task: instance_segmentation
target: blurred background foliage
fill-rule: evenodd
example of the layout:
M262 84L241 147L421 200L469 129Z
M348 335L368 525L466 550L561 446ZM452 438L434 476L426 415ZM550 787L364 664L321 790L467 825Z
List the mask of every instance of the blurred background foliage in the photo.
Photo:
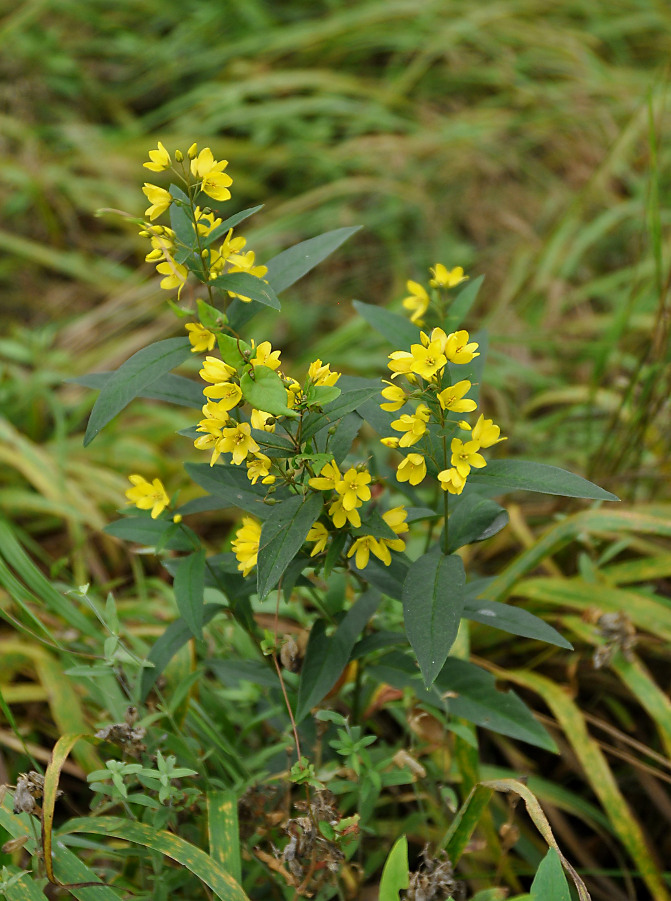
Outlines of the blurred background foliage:
M368 0L248 0L244 3L200 0L26 0L18 4L2 0L0 18L0 506L30 556L55 580L118 587L164 610L164 583L142 576L140 564L99 530L121 504L128 471L161 476L171 489L182 484L182 461L195 452L175 431L192 423L189 411L138 401L85 452L81 430L93 398L65 379L114 367L152 340L180 333L134 225L102 207L142 214L145 153L160 140L171 150L197 142L230 161L235 209L266 202L245 232L259 260L330 228L362 223L364 230L284 297L282 316L264 315L254 330L297 366L319 356L347 373L381 375L390 349L351 311L354 298L399 309L407 278L423 281L435 261L487 276L471 325L488 327L490 338L484 405L510 438L501 452L555 463L587 475L629 502L612 520L591 523L565 503L528 496L512 508L511 528L474 553L470 565L486 575L509 565L523 583L508 578L499 600L511 596L566 630L582 649L574 655L543 651L529 664L529 648L476 629L473 650L497 664L541 669L545 676L518 675L523 690L540 692L564 735L557 785L570 773L572 796L554 796L554 824L568 842L574 834L561 817L577 814L579 793L586 792L592 826L604 804L604 848L624 839L600 788L570 717L602 717L631 802L642 817L652 801L661 818L652 838L660 843L671 819L658 791L669 749L668 656L659 638L669 626L669 454L671 374L669 347L670 96L668 67L671 8L664 0ZM646 665L620 660L618 671L590 669L593 646L611 639L585 622L593 604L633 617ZM573 691L569 714L551 694L550 677ZM609 854L575 844L585 866L603 864ZM510 744L498 742L499 759L532 767ZM606 879L603 898L632 897ZM659 757L637 768L647 752Z

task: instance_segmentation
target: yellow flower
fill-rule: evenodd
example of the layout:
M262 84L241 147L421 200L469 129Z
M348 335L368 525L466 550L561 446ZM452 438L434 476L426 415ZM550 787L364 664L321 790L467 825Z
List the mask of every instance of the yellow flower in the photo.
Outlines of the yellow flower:
M365 535L356 539L353 543L347 554L348 558L356 554L355 562L358 569L363 569L367 566L371 552L377 557L386 565L391 564L391 556L388 548L374 537L369 535Z
M160 287L165 290L171 290L178 287L178 298L180 297L182 289L188 277L188 269L185 265L177 263L172 257L168 257L165 262L159 263L156 267L158 273L165 276L160 283Z
M247 460L247 476L254 486L260 477L263 484L272 484L276 481L276 477L270 474L270 467L272 464L270 458L260 452L254 457Z
M508 438L500 437L500 427L494 424L492 420L485 419L483 415L481 414L472 430L472 436L474 440L478 441L481 447L487 448Z
M207 236L222 223L222 219L217 217L213 212L205 212L197 205L194 210L194 219L198 233L202 236Z
M309 483L310 487L323 491L328 491L335 490L342 481L342 476L336 462L330 461L323 466L319 473L319 477L314 477L309 479Z
M202 412L205 418L199 424L199 430L204 431L213 432L213 428L212 423L217 423L216 428L221 428L226 425L230 418L228 412L231 408L225 400L217 402L208 400L202 408Z
M155 520L168 505L170 501L163 484L159 479L155 479L150 483L140 475L134 474L128 477L133 487L126 491L125 496L140 510L151 510L151 518Z
M420 338L423 345L427 347L432 344L438 347L441 353L445 354L445 349L447 345L448 337L444 330L440 327L436 327L431 332L430 336L423 331L420 332Z
M392 448L398 448L399 444L399 438L395 436L391 436L389 437L385 437L380 439L380 443L381 443L387 447Z
M197 323L188 323L184 326L189 333L189 340L192 345L192 352L204 352L213 350L216 340L216 335L210 331L199 322Z
M242 517L243 526L236 531L236 536L231 546L238 562L238 569L246 577L257 564L259 546L261 531L261 524L250 517Z
M438 478L441 484L441 488L449 493L458 495L462 493L466 480L464 476L460 475L457 469L453 467L452 469L442 471L438 474Z
M393 374L392 378L400 374L407 375L413 371L414 359L411 353L404 351L395 351L388 355L390 360L388 367Z
M394 430L405 433L399 440L399 447L408 447L418 442L421 438L426 430L426 424L429 420L430 416L430 409L424 404L419 404L414 414L404 414L398 419L392 422L391 426Z
M429 284L434 287L441 287L452 288L469 278L464 275L464 271L462 267L456 267L450 271L441 263L437 263L434 268L429 269L433 276Z
M288 378L284 380L285 386L288 381L287 394L287 406L292 409L300 402L304 399L304 395L300 383L296 380L292 378Z
M380 405L380 409L392 412L399 410L406 403L406 395L402 388L384 380L382 381L390 387L382 389L381 395L389 402Z
M426 475L427 470L424 458L419 453L409 453L398 467L396 475L397 480L401 482L407 481L414 486L422 482Z
M477 342L469 343L469 333L465 330L461 330L451 334L447 337L447 343L444 352L449 361L456 364L465 364L470 362L480 354L475 352L479 346Z
M364 470L360 470L352 467L343 475L342 480L335 485L335 489L338 494L342 496L343 508L348 511L360 506L362 502L369 500L371 496L371 492L368 486L371 480L371 474Z
M213 383L226 382L235 374L236 370L231 366L215 357L207 356L203 364L203 368L199 372L200 377L207 382Z
M482 468L486 466L486 459L479 453L480 445L475 439L464 443L458 438L453 438L450 445L452 453L451 462L461 477L465 479L470 471L471 467Z
M321 523L318 521L313 524L305 539L312 542L315 542L315 545L309 556L313 557L322 552L326 547L329 535L328 529Z
M235 383L226 381L227 382L218 382L211 386L204 389L203 393L206 397L219 400L223 409L230 410L237 406L242 397L242 391L239 385Z
M310 364L308 371L308 375L314 385L325 386L334 386L340 378L341 373L330 370L330 364L323 364L321 360L317 359Z
M252 428L257 430L266 431L271 433L275 431L276 426L273 415L253 408L250 418ZM268 424L268 419L273 419L272 424Z
M221 443L222 439L220 430L213 426L208 430L209 433L198 438L194 442L194 446L200 450L208 450L212 449L212 453L209 466L212 467L218 459L222 452ZM206 430L205 426L201 423L202 429L199 425L198 431L202 431Z
M382 514L382 518L397 536L407 533L410 526L406 523L407 511L402 504ZM405 543L400 537L396 539L378 538L379 544L396 551L403 551L405 547Z
M214 278L222 274L226 264L229 260L234 265L238 259L238 256L246 245L246 239L241 236L233 237L233 228L230 228L224 241L216 251L211 251L209 264L210 278Z
M279 350L272 351L272 346L269 341L265 341L256 346L253 338L251 344L252 350L256 350L256 355L249 360L252 366L262 365L272 370L278 369L281 363Z
M171 165L171 159L169 154L163 144L159 141L157 150L150 150L148 154L151 162L145 162L143 166L155 172L159 172L168 169Z
M475 401L471 399L463 400L464 395L471 389L471 382L468 380L462 380L453 385L446 388L437 395L438 399L443 410L448 410L454 412L470 412L476 409L477 405Z
M229 161L215 161L211 149L207 146L197 156L191 159L191 171L193 176L201 180L201 190L213 199L221 201L229 199L231 194L228 188L232 183L231 177L224 172Z
M407 291L410 291L410 295L402 300L403 308L411 312L410 318L412 322L419 322L429 305L429 296L425 288L420 284L409 279L406 284Z
M149 183L145 183L142 189L151 205L145 210L145 215L152 221L164 213L169 207L173 199L169 191Z
M331 505L328 512L336 528L342 528L347 521L356 528L360 527L361 521L359 513L357 509L345 510L343 503L342 498L338 497Z
M259 446L251 436L251 426L245 422L241 422L230 428L226 428L222 430L221 449L224 452L231 453L234 465L238 465L244 461L249 453L255 453L259 451Z

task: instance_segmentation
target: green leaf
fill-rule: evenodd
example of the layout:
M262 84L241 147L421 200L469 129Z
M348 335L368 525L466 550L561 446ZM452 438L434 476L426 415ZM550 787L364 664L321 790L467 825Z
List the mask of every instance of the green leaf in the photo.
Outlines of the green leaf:
M202 384L195 381L173 373L167 373L138 393L137 397L164 401L200 410L205 400L202 391ZM114 372L98 372L70 379L67 382L98 390L103 389L107 383L115 374Z
M478 824L487 808L494 790L478 783L471 791L454 818L440 846L444 847L451 861L456 865L460 859Z
M366 535L370 535L376 538L382 538L395 541L398 537L378 512L374 509L370 509L363 520L361 526L351 528L351 533L357 537Z
M571 901L571 895L560 859L554 848L550 848L539 866L531 887L530 894L533 901Z
M257 409L275 416L282 415L297 419L298 414L287 406L287 392L278 374L267 366L257 365L250 371L245 371L240 378L240 385L244 399Z
M201 549L179 560L174 579L174 588L177 606L181 616L187 624L194 637L202 638L204 598L205 556L205 549Z
M202 325L209 329L216 329L221 327L225 321L224 314L218 309L200 298L196 298L196 302L198 319Z
M296 282L333 252L346 240L358 231L362 226L355 226L336 229L304 241L282 252L270 260L267 264L268 268L267 277L277 295Z
M211 467L206 463L197 464L191 463L185 463L185 469L188 475L200 486L223 502L221 506L236 507L254 515L260 519L266 519L275 508L264 503L264 499L266 492L265 488L252 486L244 468L219 464ZM274 497L282 497L281 493L276 492Z
M555 752L557 748L552 738L535 718L528 708L512 690L501 691L497 688L494 676L469 662L455 658L449 658L434 685L439 691L455 693L455 697L450 696L447 702L450 713L491 730Z
M207 792L208 832L210 855L217 863L239 883L242 881L241 864L240 837L238 818L238 798L235 792L229 789L219 791L211 790Z
M485 540L501 531L507 524L509 520L508 512L495 502L487 498L472 494L457 496L449 500L451 509L448 522L448 529L449 551L453 552L464 545Z
M160 341L142 349L134 354L115 372L102 389L95 403L90 416L84 440L84 446L88 445L108 422L122 410L147 387L185 360L190 355L190 345L187 338L174 338Z
M143 668L140 683L140 691L141 701L145 700L155 683L171 660L184 644L192 638L193 634L190 628L184 620L180 618L169 625L152 647L147 657L147 662L154 665ZM203 610L203 625L207 624L216 615L222 611L223 606L218 604L206 604Z
M465 575L462 559L454 555L445 555L436 547L409 566L402 595L406 635L415 653L426 685L430 686L439 674L456 637L464 603L464 591Z
M407 889L409 885L408 847L406 835L401 835L393 846L385 863L380 882L379 891L379 901L399 901L399 891Z
M205 237L203 238L202 243L203 247L208 247L217 240L225 237L231 227L233 228L246 219L262 209L264 205L260 205L243 210L231 216L224 221Z
M508 604L474 598L467 598L464 606L463 615L467 619L502 630L508 633L542 641L560 647L572 650L573 646L555 629L543 620L525 609Z
M403 587L407 577L409 566L406 558L398 554L393 554L390 566L386 566L372 556L364 570L358 570L354 564L354 558L350 558L350 567L357 572L370 584L389 597L398 600L402 600L403 594Z
M300 722L325 696L340 676L350 659L350 655L359 635L375 612L380 602L380 594L375 591L368 591L361 595L342 620L330 637L325 634L326 623L321 619L316 621L311 630L300 678L296 714L296 722Z
M353 301L354 308L372 327L386 338L398 350L409 348L411 344L420 342L419 328L403 316L380 307L359 301Z
M386 655L377 663L370 666L368 671L370 675L399 689L412 688L419 698L444 712L446 705L449 713L490 730L557 753L554 741L513 690L503 691L498 690L494 676L472 663L450 656L432 687L427 689L422 683L413 658L407 654L395 651Z
M131 542L148 547L155 547L159 546L173 550L193 550L197 539L194 533L182 524L178 525L169 520L163 519L152 519L148 516L129 516L112 522L103 528L106 533L125 541Z
M217 277L210 284L224 290L233 292L241 296L246 297L277 310L281 309L279 301L272 287L263 279L246 272L236 272Z
M196 244L196 234L192 215L189 206L189 199L176 185L170 185L170 194L181 203L172 203L170 206L170 217L171 227L175 234L177 241L190 251L194 251Z
M557 467L541 463L519 460L496 460L491 462L484 468L470 473L467 485L479 491L483 490L495 496L512 490L523 490L547 494L599 500L619 501L616 496L579 476Z
M302 436L305 441L312 437L321 430L337 422L347 414L353 411L379 392L379 386L375 388L359 388L344 392L334 401L327 406L322 413L311 413L304 421Z
M469 282L459 293L451 303L443 327L448 334L459 329L477 297L480 288L484 280L484 276L480 276Z
M251 346L242 340L231 335L224 334L220 334L217 338L218 347L223 361L237 370L245 363L244 351L251 352Z
M337 399L341 393L341 389L336 386L320 385L311 385L308 390L306 400L308 406L318 405L323 406L328 404Z
M188 869L210 888L221 901L249 901L248 897L235 879L225 871L220 864L198 847L171 833L157 829L152 825L130 821L124 818L102 816L97 818L86 817L70 820L59 830L59 834L87 833L117 838L146 847L165 855Z
M300 496L292 497L276 505L262 526L258 555L257 572L257 591L260 598L264 598L277 584L289 564L299 551L310 529L321 513L323 501L320 495L312 494L305 499Z

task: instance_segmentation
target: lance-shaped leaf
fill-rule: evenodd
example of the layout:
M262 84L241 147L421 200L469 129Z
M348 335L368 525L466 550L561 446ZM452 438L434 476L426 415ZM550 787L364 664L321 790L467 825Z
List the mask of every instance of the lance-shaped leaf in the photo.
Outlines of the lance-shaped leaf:
M380 594L375 591L368 591L361 596L347 613L331 636L325 635L326 624L324 620L317 620L311 630L300 679L296 713L296 722L300 722L316 704L322 700L338 679L349 661L351 653L359 635L374 613L380 601Z
M531 901L545 901L550 898L554 901L571 901L571 894L567 880L565 876L561 861L555 849L551 847L538 868L530 890Z
M202 639L205 572L205 552L202 547L200 550L180 559L175 573L174 588L177 606L181 616L187 624L194 637Z
M326 406L322 413L311 413L304 421L302 436L303 440L307 440L321 430L337 422L347 414L355 410L376 394L379 393L379 385L374 388L358 388L344 392L335 400Z
M268 269L267 278L277 294L291 286L338 248L342 243L359 230L361 226L339 228L304 241L282 252L270 260L267 265Z
M103 527L106 533L123 540L149 547L159 547L175 550L192 550L198 542L196 535L184 524L178 524L166 519L152 519L148 516L126 516Z
M440 672L456 637L464 603L465 574L461 558L454 555L444 555L437 546L410 565L404 585L402 596L406 634L415 653L426 685L430 686Z
M206 463L200 464L186 463L185 468L188 474L196 483L222 501L219 506L226 506L237 507L263 520L275 509L263 503L266 492L264 487L252 486L246 474L246 470L240 467L221 465L210 466Z
M263 208L262 204L257 206L243 210L229 217L202 239L202 245L207 248L213 243L221 238L225 237L229 229L233 228L237 225Z
M185 360L190 355L190 344L187 338L174 338L157 342L142 349L130 357L112 376L104 385L95 403L90 416L84 440L85 447L91 442L106 424L149 386Z
M401 350L409 348L411 344L419 342L419 328L408 319L398 314L377 306L354 300L353 305L361 317L389 341L396 350Z
M406 835L402 835L395 842L385 863L380 881L379 896L379 901L399 901L399 891L409 888L409 872L408 847Z
M277 310L281 309L279 301L273 288L263 279L246 272L237 272L223 275L213 280L211 284L223 290L230 291L243 297L249 298Z
M202 384L188 378L172 373L167 373L136 395L141 398L159 400L200 410L204 401ZM70 383L97 390L102 390L115 373L110 371L92 373L66 380Z
M522 490L555 495L600 500L618 501L618 497L577 475L554 466L542 463L519 460L495 460L488 463L483 469L471 471L467 485L481 493L495 495L514 490Z
M285 570L297 554L305 540L308 532L321 513L323 501L319 495L311 494L305 499L299 496L290 498L274 506L270 515L263 524L260 538L257 567L257 591L260 598L264 598L277 584Z
M172 659L184 644L192 638L192 631L182 617L169 625L163 633L156 641L147 655L146 662L140 681L140 698L144 701L154 685ZM216 604L208 604L204 607L203 622L204 626L218 613L225 609L224 605Z
M480 496L472 492L467 495L457 496L451 499L448 526L449 551L453 552L464 545L484 540L496 534L507 525L509 518L507 511L491 499Z
M498 602L472 598L467 598L463 610L463 617L476 622L493 627L512 634L542 641L564 648L572 650L573 646L555 629L539 617L522 608Z
M240 379L240 385L244 399L257 409L275 416L285 416L297 418L298 414L287 406L287 392L278 374L268 367L261 365L256 365L252 372L248 371L244 372Z
M448 313L443 326L444 330L448 333L458 330L465 319L477 296L485 276L480 276L469 282L459 293L449 306Z

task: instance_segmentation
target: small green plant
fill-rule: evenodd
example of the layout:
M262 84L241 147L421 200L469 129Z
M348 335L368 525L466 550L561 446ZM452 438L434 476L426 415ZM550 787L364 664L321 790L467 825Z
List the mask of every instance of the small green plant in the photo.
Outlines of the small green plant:
M281 309L278 297L357 230L346 227L309 239L260 266L237 227L259 208L226 214L232 179L209 149L168 152L160 142L144 166L156 173L172 172L169 187L144 184L149 205L138 227L151 246L146 259L155 264L176 316L189 320L184 337L167 338L137 352L116 371L79 380L100 390L86 429L86 445L138 395L193 407L201 416L184 435L207 460L185 463L186 474L206 493L180 506L153 473L131 473L127 498L133 505L107 532L155 552L172 578L178 615L142 661L127 640L112 597L97 614L107 629L97 670L120 679L133 705L160 704L147 721L147 746L112 726L97 739L114 741L135 757L153 753L153 764L111 759L88 777L98 797L93 816L64 828L117 835L178 859L223 898L257 898L263 882L274 881L277 898L355 896L367 882L381 881L381 898L425 898L463 889L452 873L479 821L493 834L487 806L494 791L517 791L508 784L469 781L468 756L477 753L471 723L552 751L555 743L515 693L498 691L492 674L468 660L468 619L565 648L570 644L547 623L525 610L482 598L482 580L466 578L463 548L498 534L508 523L508 513L493 498L513 489L605 501L616 497L576 475L546 464L497 457L495 448L507 439L478 406L487 339L462 327L482 283L438 262L427 285L410 280L404 306L411 319L361 302L355 306L365 321L392 343L386 382L343 375L318 358L298 378L291 375L266 335L249 337L248 324L259 308ZM198 828L187 850L169 843L178 824L207 816L211 836L222 821L218 803L228 804L224 830L228 851L213 838L205 863L197 854ZM233 687L245 679L264 689L240 712L219 693L197 694L207 667ZM244 512L240 526L215 540L198 537L198 514L230 508ZM382 872L385 859L400 830L426 836L424 862L410 878L406 844L396 844ZM161 681L188 642L193 656L172 699L163 695ZM424 735L429 719L440 734L419 762L403 736ZM199 381L171 372L196 354L204 354ZM281 625L290 613L308 638L301 647ZM450 781L460 785L462 805L457 812L444 802ZM390 739L374 718L384 708L401 740ZM222 894L202 875L209 867L230 893ZM102 816L111 807L119 807L127 819ZM587 896L579 876L568 867L582 898ZM552 831L541 832L553 849ZM217 633L225 622L229 638Z

